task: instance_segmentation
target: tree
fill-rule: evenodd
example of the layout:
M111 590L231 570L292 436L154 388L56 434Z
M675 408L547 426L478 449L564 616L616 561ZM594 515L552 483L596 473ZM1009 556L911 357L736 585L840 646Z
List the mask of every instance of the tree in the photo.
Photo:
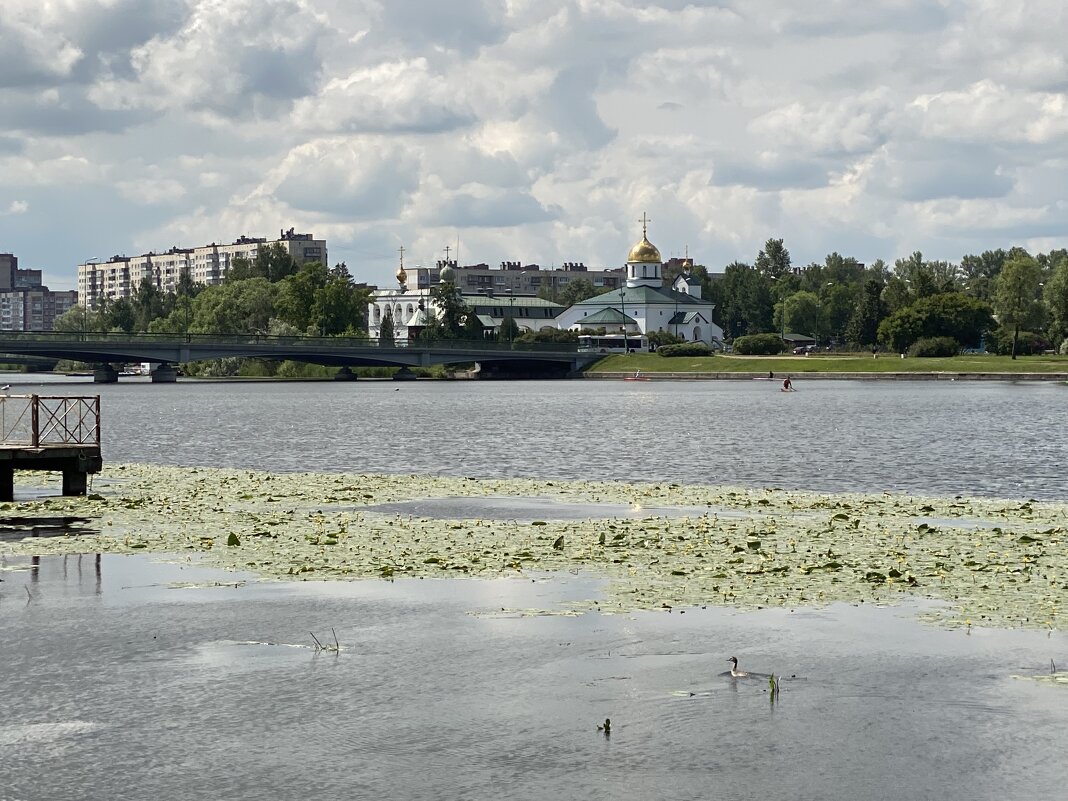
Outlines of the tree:
M498 340L512 342L519 334L519 328L515 321L510 315L506 315L502 320L498 332Z
M274 299L278 289L264 278L254 278L242 281L225 283L208 287L198 294L193 303L193 317L190 329L191 333L262 334L267 332L270 321L274 316Z
M322 336L332 336L346 333L353 334L366 330L367 294L355 289L352 284L341 276L331 274L324 286L315 291L312 312L312 324Z
M583 300L596 296L598 293L592 283L587 279L580 278L571 280L561 289L557 293L557 302L568 307Z
M812 335L817 330L819 310L819 302L817 297L814 293L801 291L789 295L783 302L776 305L773 320L776 330ZM785 309L785 324L782 318Z
M395 326L393 314L391 305L387 305L386 310L382 317L379 327L379 344L392 346L395 342Z
M258 249L256 257L251 261L244 257L236 257L232 260L226 275L226 281L238 281L250 278L264 278L273 283L295 274L298 270L299 265L280 242L276 242Z
M723 278L713 283L710 299L715 305L714 314L717 322L731 339L747 334L769 332L774 330L771 294L767 279L752 267L743 263L735 262L726 267Z
M464 316L461 334L463 339L475 341L481 340L485 338L485 329L477 314L472 311L468 311Z
M1039 296L1042 275L1041 268L1036 260L1026 254L1013 254L1005 263L996 283L994 298L994 303L1000 325L1013 330L1012 358L1016 359L1016 352L1021 327L1027 328L1040 326L1045 312Z
M128 298L120 298L103 305L100 314L100 320L103 327L110 331L121 331L128 334L134 332L137 324L137 318L133 304Z
M430 295L438 310L438 336L447 339L456 339L461 338L464 319L467 313L467 308L459 290L452 281L443 281L431 288Z
M1057 264L1045 286L1043 295L1049 315L1049 331L1051 340L1055 346L1059 346L1068 336L1068 257Z
M152 321L164 315L165 298L163 294L150 277L144 276L130 299L131 312L133 316L133 330L146 331Z
M990 306L958 291L922 298L911 305L892 314L882 321L878 328L878 340L891 350L905 352L917 339L932 337L950 337L965 345L976 345L985 333L993 328L994 321Z
M57 332L74 333L82 333L101 330L102 326L98 314L78 304L55 318L52 329Z
M1003 266L1008 254L1002 248L992 251L986 251L978 255L966 255L962 258L960 267L963 280L964 291L976 298L988 302L992 301L995 282Z
M846 339L852 345L866 348L875 345L878 341L879 324L887 316L887 308L881 297L884 286L883 280L871 274L863 283L860 294L846 329Z
M757 271L766 276L773 278L779 278L789 272L791 261L789 251L784 247L783 239L768 239L764 247L756 257L755 264Z
M275 309L277 316L302 331L312 330L317 333L322 333L321 326L322 320L316 315L316 304L317 294L327 283L329 273L325 266L317 262L304 264L298 272L283 279L278 285ZM265 277L252 280L267 280Z

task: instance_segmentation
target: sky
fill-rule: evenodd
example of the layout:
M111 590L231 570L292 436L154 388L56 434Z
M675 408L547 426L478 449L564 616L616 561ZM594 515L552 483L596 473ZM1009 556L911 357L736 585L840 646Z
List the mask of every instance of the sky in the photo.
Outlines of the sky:
M650 238L666 258L687 254L716 272L735 259L751 263L768 238L783 238L796 265L822 260L829 253L890 262L920 249L927 258L958 261L963 254L1019 244L1035 252L1068 246L1068 3L1059 0L824 0L818 4L779 0L181 0L1 0L0 5L0 252L14 252L21 266L41 268L51 289L74 288L80 262L297 230L327 239L331 264L344 260L357 280L390 286L402 244L407 266L430 264L459 248L460 263L515 261L550 266L575 261L597 269L621 267L648 213Z

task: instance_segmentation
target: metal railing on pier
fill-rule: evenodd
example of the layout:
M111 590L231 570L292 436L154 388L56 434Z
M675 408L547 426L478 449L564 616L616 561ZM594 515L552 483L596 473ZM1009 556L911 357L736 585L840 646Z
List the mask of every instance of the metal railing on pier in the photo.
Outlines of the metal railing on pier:
M44 396L34 395L0 395L0 445L39 447L70 445L100 445L100 396Z

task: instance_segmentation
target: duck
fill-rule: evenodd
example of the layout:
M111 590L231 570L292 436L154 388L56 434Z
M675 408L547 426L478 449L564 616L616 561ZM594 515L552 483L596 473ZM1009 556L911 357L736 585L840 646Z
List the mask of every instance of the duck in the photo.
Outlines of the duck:
M732 664L730 675L735 678L740 677L750 677L749 673L744 671L740 671L737 669L738 661L736 657L732 656L726 660Z
M597 731L603 731L606 735L610 734L611 730L611 722L609 718L605 718L604 724L597 724Z

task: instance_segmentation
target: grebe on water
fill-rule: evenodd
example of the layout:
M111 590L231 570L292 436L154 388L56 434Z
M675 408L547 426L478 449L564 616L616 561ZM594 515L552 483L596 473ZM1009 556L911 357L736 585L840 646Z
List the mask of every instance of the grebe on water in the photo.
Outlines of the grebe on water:
M733 677L750 677L749 673L744 671L740 671L737 669L738 661L736 657L732 656L727 661L732 663L732 667L729 674Z

